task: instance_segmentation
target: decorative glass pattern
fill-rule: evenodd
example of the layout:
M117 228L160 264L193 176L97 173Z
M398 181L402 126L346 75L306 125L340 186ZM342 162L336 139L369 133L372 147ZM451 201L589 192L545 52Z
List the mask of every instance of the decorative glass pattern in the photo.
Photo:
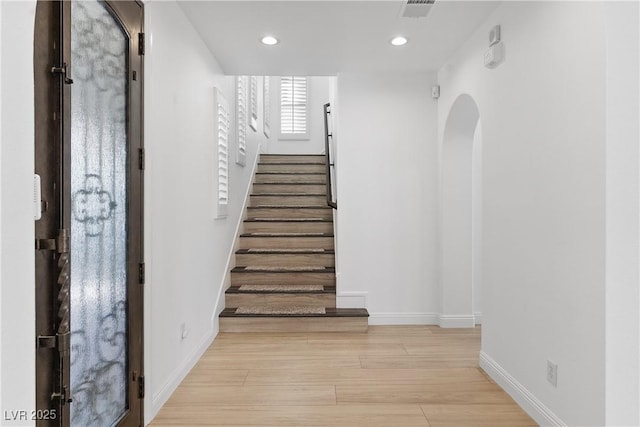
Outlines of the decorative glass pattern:
M128 38L101 1L72 1L72 64L71 155L71 198L72 206L71 239L71 394L74 400L71 406L71 426L114 426L127 410L127 263L127 72Z

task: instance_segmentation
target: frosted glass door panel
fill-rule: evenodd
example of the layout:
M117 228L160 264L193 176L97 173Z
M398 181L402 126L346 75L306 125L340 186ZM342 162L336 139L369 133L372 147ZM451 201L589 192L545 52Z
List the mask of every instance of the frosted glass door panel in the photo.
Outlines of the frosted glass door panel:
M72 426L113 426L126 413L128 391L127 382L127 219L128 182L127 171L127 73L128 37L103 3L96 1L73 1L71 11L72 16L71 33L72 59L71 76L74 82L71 88L71 198L72 206L71 235L71 355L70 377L73 402L70 407Z

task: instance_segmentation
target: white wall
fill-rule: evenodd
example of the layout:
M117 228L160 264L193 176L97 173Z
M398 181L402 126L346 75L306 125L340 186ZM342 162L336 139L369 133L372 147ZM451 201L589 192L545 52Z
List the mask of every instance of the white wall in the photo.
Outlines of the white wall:
M2 124L1 133L1 189L0 193L2 212L0 227L2 236L0 252L2 295L0 300L2 325L12 324L11 328L2 330L0 374L2 378L1 387L0 414L12 410L35 410L35 357L34 334L35 327L34 262L34 230L32 200L32 192L34 164L34 142L33 39L35 16L35 1L8 2L3 0L0 4L1 16L1 52L2 60L1 83ZM0 419L3 426L21 426L34 425L33 421L13 422Z
M147 282L145 300L145 354L148 395L145 418L149 422L214 338L218 330L216 303L223 307L223 289L229 255L234 243L236 230L259 144L264 141L260 113L258 134L248 128L248 149L246 167L235 165L235 131L230 144L230 202L226 219L213 220L215 185L215 156L213 86L220 88L229 103L230 110L235 112L235 77L224 76L219 65L175 2L148 2L145 7L148 50L145 59L145 142L147 154L145 201ZM186 324L188 338L181 340L181 324ZM235 117L230 127L235 130Z
M371 313L370 324L391 323L433 323L439 305L437 288L436 225L437 164L436 149L436 103L430 96L431 87L436 81L436 74L426 73L388 74L338 74L339 112L339 141L337 145L338 217L340 232L337 237L338 255L338 303L342 306L361 306L364 302Z
M605 351L606 369L606 425L640 425L640 388L639 315L638 290L639 276L638 223L640 216L638 204L639 186L639 155L638 142L640 138L638 127L639 114L638 95L639 91L638 78L640 72L638 64L639 17L638 2L608 2L605 7L607 53L606 82L607 86L606 145L606 237L606 347Z
M482 125L479 120L473 137L472 152L472 246L472 306L475 323L478 324L482 322Z
M452 104L460 94L470 94L479 106L483 137L483 273L483 328L481 364L504 387L542 424L562 422L572 425L605 425L604 403L605 189L605 44L602 4L587 2L504 2L438 73L443 95L438 102L438 123L440 133ZM506 62L494 70L484 69L483 62L489 28L500 23L506 50ZM558 364L558 388L551 386L545 379L547 358Z
M1 142L2 138L2 103L0 102L0 190L2 187L2 146ZM0 255L0 301L2 301L2 258ZM2 99L2 57L0 54L0 100ZM0 196L0 243L2 240L2 199ZM0 343L2 343L2 305L0 302ZM0 350L0 384L2 384L2 353ZM0 411L2 408L2 387L0 387ZM0 22L2 22L2 8L0 4ZM2 45L2 32L0 29L0 48Z
M310 132L309 139L303 140L280 139L280 77L271 77L271 127L272 133L266 148L268 153L279 154L319 154L324 153L325 148L324 133L324 124L323 105L329 102L330 94L330 83L335 77L311 76L308 78L309 120L309 128Z
M477 106L470 96L464 95L456 100L446 120L440 158L440 172L439 215L441 251L440 291L442 304L439 324L443 327L473 327L475 323L473 300L473 260L474 256L473 237L472 199L474 139L479 118Z

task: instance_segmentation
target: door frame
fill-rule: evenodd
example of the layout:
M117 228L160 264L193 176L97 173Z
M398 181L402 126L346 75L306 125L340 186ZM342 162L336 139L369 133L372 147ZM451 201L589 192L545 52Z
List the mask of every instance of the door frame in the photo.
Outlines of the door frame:
M42 218L35 222L36 250L36 407L39 413L46 415L35 421L38 426L70 426L70 376L70 319L69 234L72 212L70 187L71 91L73 87L73 65L71 59L71 1L37 1L34 34L35 134L35 173L41 176L41 194ZM127 65L127 139L128 149L127 183L128 187L127 232L127 317L128 321L127 344L128 410L121 420L119 426L138 426L144 424L144 232L144 168L143 121L144 101L144 6L140 0L101 1L129 38Z

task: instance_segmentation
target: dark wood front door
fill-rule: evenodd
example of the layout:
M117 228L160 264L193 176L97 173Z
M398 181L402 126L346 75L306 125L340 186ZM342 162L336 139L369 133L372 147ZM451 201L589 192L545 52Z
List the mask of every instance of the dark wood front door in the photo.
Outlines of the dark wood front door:
M142 131L143 109L143 6L138 1L39 1L37 6L34 50L35 112L35 180L40 182L40 194L34 190L36 249L36 417L38 426L138 426L143 424L144 375L143 370L143 177L144 157Z

